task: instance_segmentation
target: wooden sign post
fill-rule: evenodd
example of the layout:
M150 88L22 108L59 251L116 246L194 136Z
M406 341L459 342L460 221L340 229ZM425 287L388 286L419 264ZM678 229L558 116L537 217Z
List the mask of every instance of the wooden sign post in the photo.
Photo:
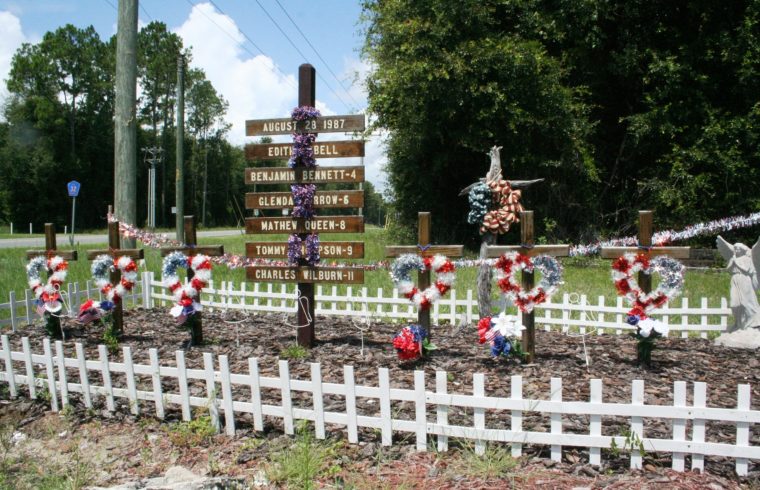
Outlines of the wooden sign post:
M418 212L418 244L415 246L386 246L385 253L386 257L397 257L406 254L416 254L422 257L430 257L438 254L448 257L461 257L463 254L463 245L430 245L431 229L431 212ZM423 310L421 308L418 312L418 322L431 336L430 323L430 309ZM430 286L430 271L418 272L418 289L423 290Z
M91 250L87 251L87 260L93 260L100 255L108 255L112 257L115 265L120 257L127 256L135 260L144 259L144 249L120 249L121 243L118 221L108 222L108 238L109 248L105 250ZM113 318L113 331L119 336L123 331L123 309L122 300L114 305L112 316ZM116 266L110 274L110 283L116 285L121 279L121 272Z
M246 268L246 276L248 281L281 282L296 282L300 296L296 306L297 344L309 348L315 343L315 308L314 283L364 283L364 269L355 267L341 267L309 266L305 258L300 258L297 264L285 266L254 266ZM301 257L305 256L305 241L312 233L364 233L364 220L362 216L335 216L326 215L307 218L284 216L262 216L246 219L246 232L250 234L297 234L302 242ZM365 175L363 166L306 167L299 157L295 167L246 168L245 184L283 184L362 183ZM246 121L246 136L264 136L303 133L351 132L365 130L365 119L363 115L346 115L342 116L322 116L301 122L285 118ZM364 193L360 190L315 191L313 209L348 208L361 208L364 204ZM364 157L364 141L329 141L313 143L314 158ZM293 209L293 194L284 192L257 193L246 193L246 208L258 210ZM352 259L364 257L364 243L355 241L319 242L319 258L335 258ZM291 157L293 145L282 143L246 144L246 158L260 160L286 160ZM280 242L250 242L245 244L248 258L271 259L288 257L288 244ZM315 70L310 64L299 66L299 87L298 106L315 107Z
M161 256L164 257L173 252L181 252L191 258L196 255L221 256L225 253L223 245L215 245L197 246L196 222L194 215L184 216L184 227L185 247L161 247ZM195 317L192 321L191 336L191 345L197 346L203 344L202 321L202 312L193 313ZM188 281L192 280L194 276L194 272L192 268L188 267L186 276Z
M648 210L639 210L638 237L639 247L603 247L601 250L601 258L614 260L628 253L639 254L643 254L650 258L659 255L667 255L676 259L688 259L690 255L690 247L680 247L652 246L653 222L653 212ZM639 271L638 280L638 284L645 293L651 292L652 288L651 276Z
M541 255L546 255L554 257L565 257L569 255L569 245L560 244L552 245L535 245L534 228L534 216L533 211L520 211L521 246L487 246L487 254L488 258L496 258L507 252L517 252L530 257ZM523 324L526 328L522 334L522 348L525 354L526 363L532 363L535 358L535 319L534 310L529 313L522 313ZM534 274L523 271L521 275L521 285L524 291L528 291L534 287Z
M50 223L45 223L44 227L45 233L45 250L27 250L26 255L28 260L38 256L43 256L50 258L57 256L69 261L77 261L77 250L67 251L61 251L57 250L56 235L54 224ZM50 315L47 325L50 334L57 338L62 338L62 333L60 319L58 316ZM48 271L49 275L53 271Z

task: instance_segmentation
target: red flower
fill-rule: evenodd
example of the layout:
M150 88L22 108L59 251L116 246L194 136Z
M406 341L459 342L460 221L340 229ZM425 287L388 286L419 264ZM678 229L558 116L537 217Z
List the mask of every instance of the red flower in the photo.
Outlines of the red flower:
M416 293L417 295L418 289L419 288L413 287L409 292L404 294L404 296L408 299L409 299L413 298Z
M453 272L455 271L455 267L453 263L451 261L447 261L436 271L439 272L444 273Z
M625 274L629 274L628 273L631 267L630 263L628 261L625 257L620 257L614 261L612 265L613 269Z
M615 286L617 290L620 295L625 295L631 291L631 286L628 280L625 278L615 282Z
M169 286L170 291L174 292L175 291L179 288L181 287L180 281L175 283Z
M544 290L540 288L539 287L537 294L533 297L533 302L538 304L544 302L546 298L546 294Z
M431 307L431 303L429 299L425 296L423 294L420 304L420 310L426 310L430 308Z
M433 257L425 257L423 260L423 262L425 269L430 270L432 266Z
M648 257L644 254L640 253L635 257L634 262L637 263L641 264L643 269L645 270L649 269L650 265L650 262Z
M411 360L415 359L421 355L421 348L419 343L414 341L414 337L409 329L405 328L397 335L393 339L393 345L397 352L399 359L404 360Z
M120 281L121 285L128 291L130 291L132 288L134 284L134 283L131 282L122 277Z
M477 325L479 337L479 343L484 344L486 341L485 335L491 327L491 316L481 318Z
M206 285L206 283L194 277L191 281L191 287L196 290L199 291Z
M450 286L439 281L435 281L435 287L437 288L441 295L445 295L449 290Z
M126 267L124 268L125 272L132 272L137 270L137 265L134 261L130 261Z
M647 317L645 313L645 309L639 306L635 306L635 307L631 309L628 313L629 315L633 315L639 317L639 319L646 319Z

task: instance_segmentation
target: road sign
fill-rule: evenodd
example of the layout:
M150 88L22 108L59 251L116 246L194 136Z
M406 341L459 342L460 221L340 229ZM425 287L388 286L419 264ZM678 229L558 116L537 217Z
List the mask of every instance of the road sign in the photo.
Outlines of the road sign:
M319 250L319 256L324 259L330 258L353 259L364 258L364 243L356 241L328 242L324 242L320 241ZM246 256L250 258L284 258L288 257L288 244L280 242L246 242ZM301 251L305 253L303 246Z
M78 181L72 180L74 181L70 181L67 185L68 195L70 197L77 197L79 193L81 186L81 185Z
M365 155L365 147L363 141L329 141L327 142L314 143L312 146L315 158L329 158L362 157ZM245 155L247 160L266 160L289 159L291 156L293 145L292 143L276 143L272 144L250 144L245 146Z
M316 216L310 219L302 219L290 217L262 217L246 219L246 234L276 234L309 233L364 233L364 216Z
M289 183L353 183L364 182L365 172L364 166L347 166L341 167L291 168L284 167L262 168L246 168L245 179L245 184L266 184Z
M329 283L360 284L364 282L364 270L356 267L298 267L276 266L253 266L246 268L246 276L247 280L257 282L287 282L310 283Z
M363 131L365 128L365 117L362 113L358 115L346 115L324 116L311 120L297 122L289 118L285 118L250 120L246 121L246 136L255 136L288 135L295 132L328 133L335 132L346 132Z
M316 191L314 197L314 208L359 208L364 206L364 191L358 190L350 190L344 191ZM292 192L273 192L269 193L246 193L245 205L246 209L279 209L285 207L294 207Z

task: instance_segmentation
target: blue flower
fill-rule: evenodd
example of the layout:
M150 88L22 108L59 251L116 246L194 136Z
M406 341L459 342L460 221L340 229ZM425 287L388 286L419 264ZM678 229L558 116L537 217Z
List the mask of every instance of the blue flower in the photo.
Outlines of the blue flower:
M495 357L501 355L508 356L511 349L511 343L503 336L499 334L494 337L491 344L491 354Z

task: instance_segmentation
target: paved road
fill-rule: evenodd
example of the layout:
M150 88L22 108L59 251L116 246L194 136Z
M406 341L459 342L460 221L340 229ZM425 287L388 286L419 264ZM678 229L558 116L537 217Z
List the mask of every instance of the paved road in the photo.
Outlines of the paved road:
M23 238L12 238L0 239L0 248L44 248L44 237L28 238ZM75 243L86 244L107 244L108 239L106 234L75 234ZM239 235L243 231L234 229L232 230L220 230L200 231L197 233L198 237L218 237ZM69 247L69 240L68 235L59 234L57 237L57 243L59 247L64 248ZM171 232L170 236L175 235Z

